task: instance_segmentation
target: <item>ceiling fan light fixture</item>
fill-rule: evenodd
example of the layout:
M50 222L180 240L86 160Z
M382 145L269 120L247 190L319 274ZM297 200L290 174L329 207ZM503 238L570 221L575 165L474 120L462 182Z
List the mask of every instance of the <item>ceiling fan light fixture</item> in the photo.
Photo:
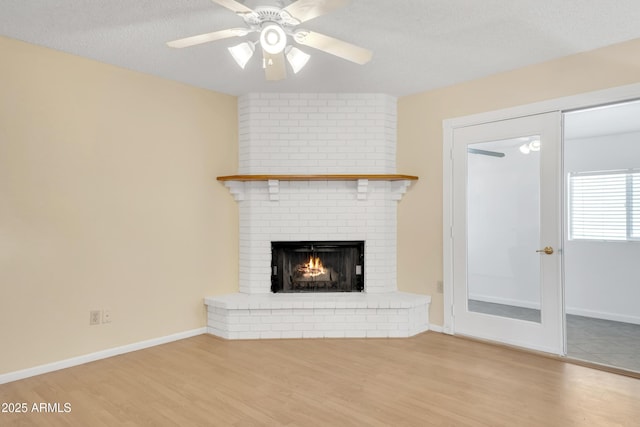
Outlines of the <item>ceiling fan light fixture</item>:
M255 50L255 44L250 42L242 42L242 43L228 48L229 51L233 58L242 69L244 69L246 65L253 55Z
M276 24L269 24L263 28L260 34L260 43L264 51L272 55L281 53L285 48L287 41L286 34L280 26Z
M294 72L296 74L306 65L310 58L310 55L293 46L288 46L286 50L286 57Z

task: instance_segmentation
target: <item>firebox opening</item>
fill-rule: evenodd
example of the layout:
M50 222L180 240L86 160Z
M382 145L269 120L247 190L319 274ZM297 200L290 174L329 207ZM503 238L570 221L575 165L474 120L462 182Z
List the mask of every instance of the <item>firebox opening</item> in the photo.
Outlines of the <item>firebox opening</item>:
M282 292L288 293L305 292L360 292L364 290L364 241L302 241L300 242L272 242L272 262L271 289L273 293Z

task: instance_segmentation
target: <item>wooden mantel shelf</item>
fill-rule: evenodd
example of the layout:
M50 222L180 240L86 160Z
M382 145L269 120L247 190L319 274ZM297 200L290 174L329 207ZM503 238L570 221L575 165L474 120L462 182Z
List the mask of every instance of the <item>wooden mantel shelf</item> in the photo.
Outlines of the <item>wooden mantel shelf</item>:
M363 180L394 181L406 180L413 181L420 179L416 176L400 174L325 174L303 175L273 175L266 174L262 175L240 175L220 176L216 179L223 182L230 181L269 181L273 180L282 181L351 181Z
M366 200L370 181L391 181L392 191L392 200L399 200L413 181L419 180L417 176L398 174L311 174L307 175L303 174L253 174L249 175L241 175L219 176L217 180L223 182L226 187L230 190L236 201L244 200L245 196L245 182L254 182L259 181L266 182L270 200L275 201L279 200L280 187L280 182L285 181L353 181L357 183L356 187L357 197L358 200Z

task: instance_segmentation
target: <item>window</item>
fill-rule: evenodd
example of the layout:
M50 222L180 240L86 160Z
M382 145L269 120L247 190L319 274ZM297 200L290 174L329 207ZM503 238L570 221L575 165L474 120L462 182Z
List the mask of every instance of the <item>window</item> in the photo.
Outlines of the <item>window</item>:
M640 240L640 170L625 170L623 171L608 171L569 173L569 238L573 240L614 240L619 241Z

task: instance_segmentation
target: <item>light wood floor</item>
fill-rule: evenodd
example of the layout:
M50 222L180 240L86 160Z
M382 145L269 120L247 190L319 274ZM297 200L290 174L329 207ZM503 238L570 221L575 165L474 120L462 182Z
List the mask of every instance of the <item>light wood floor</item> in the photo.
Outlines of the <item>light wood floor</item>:
M409 339L347 339L228 341L204 335L11 383L0 385L0 402L71 403L71 413L0 414L0 425L83 426L430 426L640 426L640 380L621 376L499 346L429 332Z

